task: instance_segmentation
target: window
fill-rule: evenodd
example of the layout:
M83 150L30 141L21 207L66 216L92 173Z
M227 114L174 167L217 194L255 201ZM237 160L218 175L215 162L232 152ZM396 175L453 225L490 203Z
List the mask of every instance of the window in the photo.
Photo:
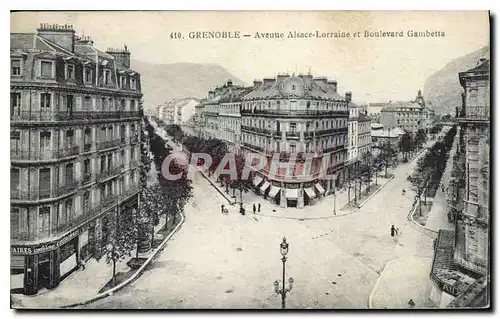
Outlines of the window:
M295 144L291 144L290 147L290 152L292 153L296 153L296 145Z
M67 95L66 98L66 106L67 112L68 114L72 114L74 102L74 96L72 95Z
M121 164L122 168L125 163L125 151L122 149L120 153L120 166Z
M20 137L20 131L11 131L10 138L10 140L11 152L15 152L16 153L21 150Z
M125 88L126 86L126 78L127 77L123 76L121 77L120 78L121 88Z
M125 125L122 124L120 127L120 136L122 144L124 141L125 143Z
M90 145L91 143L91 132L90 128L86 128L84 132L84 149L86 145Z
M135 161L136 155L136 148L131 148L131 161Z
M13 208L11 207L10 215L11 217L11 229L14 234L18 232L19 232L20 228L19 212L20 212L19 208Z
M108 170L111 170L113 168L112 161L112 156L110 153L107 157L107 164Z
M135 111L136 105L135 100L131 100L130 103L130 109L131 111Z
M121 99L120 102L120 107L122 111L125 110L125 99Z
M43 236L47 236L49 235L50 221L50 208L49 206L39 207L38 226L38 233Z
M101 156L100 161L100 172L103 173L105 172L105 166L106 160L106 156L102 155L104 156Z
M105 85L109 85L110 83L110 71L106 69L103 72L103 84Z
M53 76L52 71L52 67L53 63L50 61L41 61L41 77L46 78L52 78Z
M51 94L49 93L41 93L40 96L40 108L42 111L46 111L46 110L51 108Z
M21 60L17 59L13 59L15 60L11 60L11 75L17 76L21 75Z
M90 173L90 159L86 159L85 158L83 167L84 169L84 177L86 181L87 179L87 178Z
M72 64L68 64L66 67L66 79L70 80L74 80L75 78L75 66Z
M66 223L72 214L73 210L73 200L74 199L70 198L65 201L65 214L64 218L66 218L61 222Z
M296 123L290 123L290 130L292 133L296 133Z
M67 130L66 133L66 146L68 147L72 147L74 144L74 131L72 130Z
M130 85L132 90L133 88L135 91L136 87L136 80L135 78L131 78L130 81Z
M84 212L88 212L90 208L90 195L89 191L85 191L85 192L83 196L83 210Z
M11 172L10 176L11 180L11 191L18 191L20 186L20 170L17 168L11 168Z
M84 71L84 82L87 83L91 83L92 81L92 70L89 68L85 68Z
M70 164L66 164L65 171L66 180L66 184L70 184L74 182L73 167L73 163L68 163Z
M100 141L102 142L106 141L106 127L101 127Z
M15 115L19 116L20 115L21 103L21 93L19 93L15 92L17 93L12 93L10 94L11 98L11 115Z
M109 141L113 140L114 133L113 130L113 126L109 126L108 129L108 139Z
M87 111L91 110L92 108L91 98L88 96L87 95L84 99L84 109Z
M101 105L102 111L105 111L107 107L107 102L106 98L101 98Z
M40 132L40 149L48 149L50 146L51 132Z
M40 198L45 198L49 197L50 193L51 183L51 169L49 168L40 168L39 171L39 182Z

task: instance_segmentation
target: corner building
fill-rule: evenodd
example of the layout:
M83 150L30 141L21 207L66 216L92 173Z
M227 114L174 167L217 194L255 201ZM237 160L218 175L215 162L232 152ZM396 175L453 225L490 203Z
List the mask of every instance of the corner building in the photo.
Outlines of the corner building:
M139 186L141 105L141 90L140 75L130 68L130 52L126 49L108 49L105 53L96 48L90 38L76 37L72 26L42 24L35 34L11 34L10 68L11 170L11 288L22 290L23 294L32 295L44 288L52 289L77 268L80 261L99 257L118 218L129 215L137 208L140 190Z
M337 93L337 82L329 81L325 78L315 78L311 75L288 76L279 74L276 78L266 78L261 81L255 81L252 90L242 98L241 117L242 149L247 152L257 152L266 155L267 161L265 168L255 172L253 183L262 196L283 207L302 207L312 204L316 198L324 196L337 185L343 183L343 172L347 154L348 116L348 105L351 99L351 94L347 92L344 98ZM284 169L270 173L272 155L280 152L283 162L287 162L290 157L297 156L297 161L290 164L289 171L293 172L292 176L287 176ZM332 180L325 180L319 171L324 157L328 161L327 174L338 176ZM313 154L312 167L306 167L305 156L308 152Z

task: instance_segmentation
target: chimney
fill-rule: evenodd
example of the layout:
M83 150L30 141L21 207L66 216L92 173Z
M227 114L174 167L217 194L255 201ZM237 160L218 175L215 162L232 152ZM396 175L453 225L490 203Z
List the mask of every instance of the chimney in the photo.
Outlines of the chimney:
M210 98L214 98L215 96L215 92L212 90L211 90L207 93L209 93L208 96Z
M256 80L254 80L253 83L253 89L255 90L259 88L262 84L262 81Z
M327 78L325 77L319 77L312 79L318 84L327 84Z
M50 25L43 22L37 30L39 36L52 42L73 53L74 51L75 35L75 31L72 25L60 25L56 24Z
M482 64L483 63L488 59L485 58L480 58L477 64L478 65Z
M328 81L327 84L331 86L335 93L337 93L337 81Z
M352 99L352 93L350 92L346 92L345 95L345 99L347 103L350 103Z
M273 78L264 78L263 80L263 84L266 85L267 85L271 84L275 82L275 79Z
M233 84L231 79L230 78L227 82L227 86L230 87L232 87L232 83Z
M127 68L130 68L130 52L125 44L123 49L115 49L111 48L107 50L106 49L106 53L112 55L115 59L117 62L121 64Z

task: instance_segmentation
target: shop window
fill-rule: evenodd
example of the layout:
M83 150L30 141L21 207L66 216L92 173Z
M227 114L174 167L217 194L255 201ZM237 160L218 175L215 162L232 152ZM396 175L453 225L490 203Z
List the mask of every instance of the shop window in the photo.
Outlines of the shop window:
M50 208L49 206L39 207L38 226L38 234L43 237L45 237L49 236L50 222Z

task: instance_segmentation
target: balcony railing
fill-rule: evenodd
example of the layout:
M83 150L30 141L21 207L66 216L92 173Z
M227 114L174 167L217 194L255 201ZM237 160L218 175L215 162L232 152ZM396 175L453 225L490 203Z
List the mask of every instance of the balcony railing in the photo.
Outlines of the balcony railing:
M120 139L116 139L114 140L101 142L97 143L97 150L102 150L111 148L120 146Z
M92 182L94 179L94 175L91 173L84 173L83 176L83 183L86 184Z
M254 150L261 152L264 152L264 149L262 147L251 145L253 144L245 143L244 141L243 145L248 148Z
M32 161L41 160L52 160L72 156L79 155L79 146L72 146L66 148L54 150L50 149L36 150L29 150L11 149L10 152L11 160L34 160Z
M70 112L64 111L22 111L11 114L11 121L16 122L42 122L61 121L84 120L88 120L116 118L123 118L140 117L140 111L90 111L74 111Z
M123 166L119 165L121 166L117 166L97 174L97 178L96 178L98 182L103 180L111 176L118 175L121 171L123 168Z
M289 138L299 138L300 136L300 132L294 131L287 131L286 133L286 137Z
M78 183L76 180L70 180L72 181L67 181L65 184L57 187L54 192L54 197L59 197L74 191L77 189L79 184Z
M263 134L267 135L271 135L271 130L262 128L258 128L249 126L242 125L241 128L244 132L245 130L248 131Z
M268 115L287 116L295 117L302 116L308 117L306 116L334 116L347 117L349 113L348 111L317 110L254 110L256 111L242 109L241 112L243 114Z
M138 135L135 135L131 137L130 140L131 144L134 144L138 142L139 140Z
M83 149L84 152L89 152L91 150L92 144L90 143L85 143Z

